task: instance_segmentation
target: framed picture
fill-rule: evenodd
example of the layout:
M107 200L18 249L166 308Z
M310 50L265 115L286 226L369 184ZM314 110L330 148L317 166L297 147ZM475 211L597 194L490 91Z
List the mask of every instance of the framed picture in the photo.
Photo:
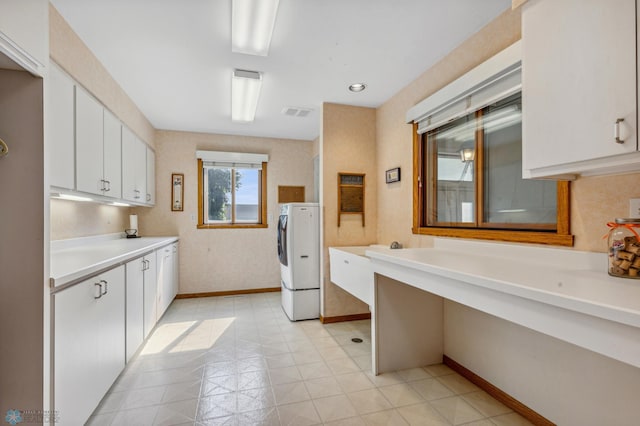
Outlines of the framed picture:
M173 173L172 176L172 182L171 211L183 211L184 185L184 174Z
M398 166L397 168L390 169L385 172L386 184L390 183L397 182L401 180L401 170Z

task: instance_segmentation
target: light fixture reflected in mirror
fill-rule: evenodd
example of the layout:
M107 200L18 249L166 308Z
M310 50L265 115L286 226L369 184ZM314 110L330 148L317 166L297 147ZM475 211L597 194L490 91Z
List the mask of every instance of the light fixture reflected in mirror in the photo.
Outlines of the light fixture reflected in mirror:
M460 155L461 161L465 163L469 162L474 160L475 156L475 151L473 147L464 147L459 151Z

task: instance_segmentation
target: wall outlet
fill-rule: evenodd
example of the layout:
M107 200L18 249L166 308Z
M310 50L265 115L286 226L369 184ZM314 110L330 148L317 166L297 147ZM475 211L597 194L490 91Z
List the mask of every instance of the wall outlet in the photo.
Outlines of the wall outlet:
M640 198L629 199L629 218L640 218Z
M191 220L194 224L196 221L195 214L191 214L190 217Z

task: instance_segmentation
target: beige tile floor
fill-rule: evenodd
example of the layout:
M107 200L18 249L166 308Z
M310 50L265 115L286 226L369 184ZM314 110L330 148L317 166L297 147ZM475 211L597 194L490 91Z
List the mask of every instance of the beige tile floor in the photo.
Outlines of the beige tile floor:
M281 309L279 292L255 295L175 300L141 351L128 365L88 422L93 425L316 425L529 425L527 421L445 366L436 365L373 376L371 372L370 321L358 321L324 325L317 321L290 322ZM352 343L353 336L363 339L363 343Z

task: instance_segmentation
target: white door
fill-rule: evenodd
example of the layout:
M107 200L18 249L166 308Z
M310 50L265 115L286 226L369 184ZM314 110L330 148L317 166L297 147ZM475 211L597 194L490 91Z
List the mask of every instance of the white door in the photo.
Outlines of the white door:
M172 300L178 294L179 290L179 260L178 243L174 243L172 247L173 247L173 283Z
M155 205L155 155L154 151L147 147L146 150L146 198L145 200L147 204Z
M147 193L147 174L146 170L147 164L147 147L139 138L135 137L134 152L135 176L135 183L136 193L140 198L136 200L142 203L146 203Z
M76 130L76 186L79 191L102 195L104 186L103 177L103 106L81 88L76 86L76 120L75 124Z
M144 271L144 338L149 337L148 336L155 325L157 320L157 297L158 287L157 272L156 251L143 257L147 264Z
M173 246L169 245L158 250L158 293L158 319L162 316L172 301L173 299L173 291L174 287L173 280L174 276L173 269Z
M126 264L126 360L129 361L136 352L144 340L144 272L143 270L146 264L142 257Z
M125 343L126 339L125 332L125 267L121 266L100 275L104 285L103 294L98 303L98 308L99 346L98 361L100 368L94 375L98 375L102 390L102 394L106 393L125 366Z
M74 189L75 183L75 177L74 173L75 167L74 110L74 82L56 65L51 62L49 76L49 89L48 93L49 105L48 113L50 142L49 157L50 185L61 188Z
M125 359L125 306L124 267L121 266L75 285L54 295L54 406L62 424L68 425L83 424L88 418L124 367Z
M636 130L636 13L634 0L603 1L557 0L529 2L524 7L522 18L523 66L523 168L530 169L551 166L633 152L637 149ZM617 119L624 119L620 124L620 137L626 141L622 144L615 143L614 128Z
M104 113L104 143L103 147L105 188L104 195L120 199L122 195L122 161L121 122L105 108Z
M61 423L69 425L84 423L102 397L102 391L95 379L100 367L98 363L99 340L97 308L99 301L96 297L101 292L97 279L90 279L54 295L55 312L54 372L54 406Z

